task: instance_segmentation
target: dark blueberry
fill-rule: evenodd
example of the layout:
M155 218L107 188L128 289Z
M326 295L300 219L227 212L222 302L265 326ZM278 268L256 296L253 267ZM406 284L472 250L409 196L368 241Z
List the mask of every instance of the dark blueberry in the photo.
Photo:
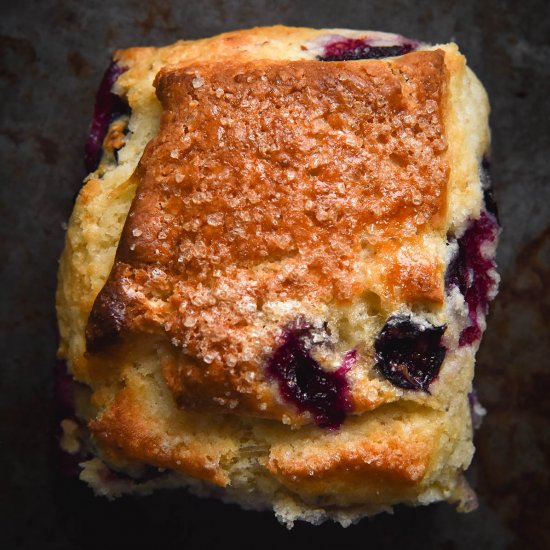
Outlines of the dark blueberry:
M323 55L318 56L317 59L323 61L342 61L353 60L378 59L403 55L415 49L416 44L411 42L407 42L400 45L388 46L370 46L368 40L363 39L345 38L340 38L326 44L324 50Z
M281 394L285 400L294 404L300 412L309 412L320 427L335 429L341 425L352 407L351 396L346 374L356 361L356 353L354 349L345 355L342 365L338 370L331 372L325 371L311 355L311 347L319 344L313 342L311 325L302 319L299 319L283 330L279 346L268 361L267 370L270 377L277 380Z
M445 356L446 350L440 342L447 326L434 326L430 324L422 326L414 322L409 316L398 315L389 319L376 339L375 344L375 357L377 370L394 385L404 389L421 390L429 393L429 385L437 376Z
M485 245L494 241L498 230L498 225L494 216L486 212L482 212L480 218L472 221L463 236L457 240L458 252L449 264L446 273L446 288L458 287L463 296L468 307L469 325L462 331L459 341L460 346L469 345L481 338L482 332L479 324L478 313L480 309L485 315L488 311L488 306L495 282L492 272L495 266L494 259L485 257L483 250Z
M445 284L447 289L457 286L463 295L471 284L471 273L468 268L465 248L461 244L461 240L457 241L454 237L448 237L449 243L457 243L458 247L447 267L445 274Z
M102 145L110 124L113 120L121 116L129 113L129 105L118 96L112 93L111 89L119 76L127 70L114 62L111 62L103 77L96 94L94 110L93 116L88 138L85 147L85 162L86 170L90 172L96 169L100 161Z
M499 220L498 207L494 197L493 187L490 172L490 162L487 157L484 157L481 164L480 171L480 176L483 192L486 210L496 217L497 223Z
M460 288L460 273L459 271L462 264L459 258L460 249L458 249L453 255L448 264L446 268L445 275L445 285L446 289L451 289L456 286ZM447 238L448 245L452 245L456 243L456 238L452 235L448 233Z

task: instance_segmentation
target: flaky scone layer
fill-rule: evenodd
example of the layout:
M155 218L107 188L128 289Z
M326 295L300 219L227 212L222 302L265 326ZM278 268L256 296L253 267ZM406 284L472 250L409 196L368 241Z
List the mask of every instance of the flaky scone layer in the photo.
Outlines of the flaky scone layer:
M457 346L465 315L460 296L444 294L444 271L449 261L446 234L461 235L469 219L478 219L482 206L479 163L488 146L486 94L454 45L436 46L391 59L321 63L315 59L323 45L336 36L368 36L382 44L396 42L393 34L275 27L230 33L202 41L180 42L165 48L138 48L117 52L115 60L128 69L117 80L114 90L128 101L132 114L117 164L104 163L87 178L71 218L59 275L58 312L62 340L60 350L76 379L90 387L77 412L88 424L100 457L110 466L137 475L146 464L174 471L167 485L225 486L223 497L248 506L273 507L282 520L335 518L344 523L403 501L412 504L465 497L459 475L469 464L473 451L468 403L476 346ZM324 368L332 371L352 348L358 357L348 376L354 409L337 431L316 426L310 414L281 399L276 382L265 375L265 366L283 328L300 315L330 327L331 345L317 359ZM446 358L428 394L395 387L373 368L373 342L389 315L408 312L445 327ZM101 492L110 493L92 461L82 475Z

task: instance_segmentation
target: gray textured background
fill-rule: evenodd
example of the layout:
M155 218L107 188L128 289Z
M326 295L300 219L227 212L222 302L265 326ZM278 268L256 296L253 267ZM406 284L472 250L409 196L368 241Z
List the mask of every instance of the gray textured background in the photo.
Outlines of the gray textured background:
M227 544L240 547L361 548L435 548L450 549L550 548L550 336L549 332L550 238L550 101L550 5L547 0L499 1L290 1L215 0L209 1L15 1L1 3L0 32L0 60L1 226L0 244L2 345L0 419L1 436L0 542L3 548L63 549L140 547L165 548L211 548ZM160 493L148 498L125 498L113 503L95 497L82 483L61 478L56 467L52 373L57 340L54 313L54 296L57 261L63 242L62 224L68 217L83 174L82 153L96 88L113 49L132 45L165 44L180 38L195 38L237 28L274 23L387 30L433 42L455 39L490 93L493 109L493 176L504 229L499 259L503 282L479 356L476 384L489 415L476 438L478 450L470 475L480 496L481 508L471 515L458 515L446 504L420 509L397 508L394 516L380 516L345 530L331 524L316 528L299 524L290 534L268 514L253 513L179 493Z

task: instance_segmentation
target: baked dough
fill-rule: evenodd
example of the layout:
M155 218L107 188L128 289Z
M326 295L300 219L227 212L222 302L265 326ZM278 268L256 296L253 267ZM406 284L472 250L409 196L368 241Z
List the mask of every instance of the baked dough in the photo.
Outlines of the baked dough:
M157 487L186 487L252 508L272 508L282 522L335 520L345 525L400 503L417 505L446 499L470 510L476 499L462 476L473 455L470 402L475 357L488 306L499 280L493 263L499 224L485 206L482 160L489 147L488 104L485 92L454 44L430 46L385 33L276 27L233 32L204 40L184 41L162 48L134 48L116 52L114 59L120 71L112 90L129 105L130 114L114 119L105 137L101 162L85 181L72 214L59 273L57 305L61 337L60 352L78 385L76 404L81 448L94 455L83 461L81 475L98 493L113 497L126 492L148 492Z

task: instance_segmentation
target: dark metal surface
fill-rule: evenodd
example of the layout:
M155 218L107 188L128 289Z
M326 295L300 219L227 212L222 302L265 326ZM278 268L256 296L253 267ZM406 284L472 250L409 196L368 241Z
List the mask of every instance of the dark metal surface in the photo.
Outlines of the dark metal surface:
M2 2L0 84L2 92L0 131L2 154L0 255L2 275L1 324L2 329L1 430L0 546L41 549L152 547L157 548L271 547L322 548L432 548L453 549L550 548L550 256L550 44L550 4L546 1L421 1L417 0L327 1L182 0L38 1ZM476 386L489 415L475 439L478 449L470 475L481 499L478 512L461 516L446 504L420 509L398 508L393 516L383 515L345 530L332 524L319 527L299 525L289 533L269 514L254 513L179 493L160 493L148 498L125 498L113 503L97 498L81 482L64 480L57 474L54 434L55 411L52 378L57 340L54 311L55 275L63 240L63 222L67 220L83 173L83 145L93 103L93 94L113 49L132 45L165 44L180 38L197 38L236 28L275 23L387 30L433 42L455 39L488 89L493 107L493 175L504 230L499 256L503 282L478 359Z

